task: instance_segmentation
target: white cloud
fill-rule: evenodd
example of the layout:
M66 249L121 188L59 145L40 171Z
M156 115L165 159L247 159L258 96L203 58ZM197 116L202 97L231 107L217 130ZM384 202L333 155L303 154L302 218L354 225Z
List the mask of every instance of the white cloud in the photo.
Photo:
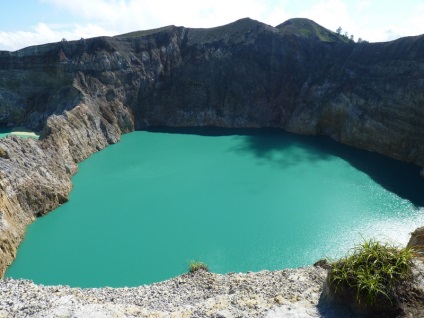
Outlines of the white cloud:
M384 29L387 34L393 38L386 38L386 40L392 40L395 38L402 36L406 36L419 35L424 34L424 25L423 21L424 13L424 4L421 4L410 9L410 11L404 13L400 12L399 13L395 20L392 19L389 26Z
M422 18L424 15L424 4L417 5L408 7L403 7L401 11L400 9L395 7L381 8L381 12L378 16L373 12L369 12L362 17L363 19L358 21L358 26L365 39L374 42L390 41L402 37L424 34L424 24Z
M71 29L57 24L54 28L43 23L39 23L29 31L0 32L0 49L12 51L28 46L42 44L53 42L57 42L64 38L71 40L81 39L81 37L86 38L104 35L112 35L110 32L98 26L88 24L83 26L81 25L72 25Z
M352 24L348 13L348 9L344 1L338 0L329 0L325 1L321 1L315 5L301 12L301 17L308 18L325 27L333 31L335 31L341 25L343 29L343 32L351 29Z
M276 24L283 22L287 17L283 11L283 5L288 1L280 1L264 0L221 0L207 1L191 0L169 1L123 0L94 0L90 1L82 0L67 1L63 0L42 0L53 5L62 10L65 10L88 21L117 32L124 32L159 27L172 24L189 27L212 27L232 22L241 18L248 17L266 22L271 19ZM281 16L277 20L277 15Z
M370 7L371 5L371 1L369 0L362 0L360 1L355 3L356 5L356 9L360 11L361 11Z
M424 23L421 22L424 15L424 4L414 5L405 8L402 4L397 5L387 2L384 7L374 1L366 0L362 0L357 2L342 0L322 0L302 12L300 16L309 18L331 30L335 31L340 25L343 29L342 33L348 32L349 36L353 34L356 40L360 37L371 42L377 42L393 40L403 36L424 34Z
M179 26L194 27L213 27L229 23L241 18L248 17L274 25L284 22L289 17L285 14L284 7L285 1L279 1L277 5L273 5L271 0L239 0L233 1L225 0L205 1L193 0L167 1L123 0L66 0L40 0L56 7L56 9L74 17L80 23L68 25L40 23L29 31L6 32L0 33L0 47L9 50L15 50L25 46L55 41L65 38L69 40L102 35L114 35L123 33L160 27L171 24Z
M9 50L14 50L25 46L29 43L34 44L38 44L55 41L61 40L55 36L55 32L46 25L42 23L40 23L32 29L34 30L28 31L2 32L0 32L0 45L2 49Z

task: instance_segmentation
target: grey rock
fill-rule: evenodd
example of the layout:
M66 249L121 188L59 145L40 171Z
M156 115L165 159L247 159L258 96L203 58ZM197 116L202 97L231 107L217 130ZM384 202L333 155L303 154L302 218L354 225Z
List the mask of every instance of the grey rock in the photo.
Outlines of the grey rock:
M411 237L407 245L408 247L412 247L416 252L422 254L420 255L424 256L424 227L419 227L421 228L417 228L414 232L411 233Z

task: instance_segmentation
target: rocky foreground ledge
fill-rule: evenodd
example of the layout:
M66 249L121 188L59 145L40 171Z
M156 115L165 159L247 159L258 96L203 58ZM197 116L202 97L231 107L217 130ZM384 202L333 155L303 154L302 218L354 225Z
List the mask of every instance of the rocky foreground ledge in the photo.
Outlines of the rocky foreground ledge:
M163 282L132 288L93 288L89 289L71 288L67 286L49 286L37 285L30 281L9 279L0 280L0 317L121 317L292 317L362 317L345 307L335 304L327 292L326 284L327 270L320 267L307 267L296 269L288 269L277 271L263 271L255 273L230 273L225 275L215 274L201 270L194 273L188 273ZM415 294L424 292L424 265L421 260L414 260L414 283L411 291ZM424 304L411 303L404 299L401 308L403 312L397 317L424 317Z
M289 269L278 271L263 271L256 273L220 275L203 271L185 274L160 283L132 288L105 288L83 289L64 286L47 286L37 285L27 280L18 280L8 279L0 281L0 317L322 317L355 317L347 310L319 300L327 272L321 267L307 267L298 269Z

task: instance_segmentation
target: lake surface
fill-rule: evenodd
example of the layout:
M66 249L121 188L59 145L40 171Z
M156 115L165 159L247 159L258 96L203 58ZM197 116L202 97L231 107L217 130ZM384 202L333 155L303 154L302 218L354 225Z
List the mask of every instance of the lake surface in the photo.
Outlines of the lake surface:
M80 165L79 171L73 178L74 186L69 202L33 223L18 251L18 256L6 273L6 277L27 278L43 284L64 284L83 287L122 286L134 286L164 280L186 272L190 259L206 262L212 271L217 273L271 270L310 265L321 258L341 256L364 238L374 237L405 245L411 231L424 224L423 196L424 182L418 176L419 168L363 151L354 150L319 137L303 137L275 131L254 131L207 129L186 130L155 132L140 131L123 136L121 142L95 154Z

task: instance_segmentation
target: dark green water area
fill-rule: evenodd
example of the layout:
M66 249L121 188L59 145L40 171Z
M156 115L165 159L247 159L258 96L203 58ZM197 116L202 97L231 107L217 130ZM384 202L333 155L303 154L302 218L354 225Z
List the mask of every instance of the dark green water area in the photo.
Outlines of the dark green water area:
M82 287L133 286L164 280L186 272L190 260L204 261L216 273L272 270L310 265L321 258L342 256L363 239L372 237L398 244L406 244L411 231L424 224L424 181L419 178L419 168L364 151L356 150L335 143L324 137L304 137L273 130L229 130L199 129L140 131L123 136L121 142L93 155L79 165L79 171L73 178L74 187L69 202L30 225L26 237L19 249L16 260L7 271L6 277L27 278L43 284L63 284Z

